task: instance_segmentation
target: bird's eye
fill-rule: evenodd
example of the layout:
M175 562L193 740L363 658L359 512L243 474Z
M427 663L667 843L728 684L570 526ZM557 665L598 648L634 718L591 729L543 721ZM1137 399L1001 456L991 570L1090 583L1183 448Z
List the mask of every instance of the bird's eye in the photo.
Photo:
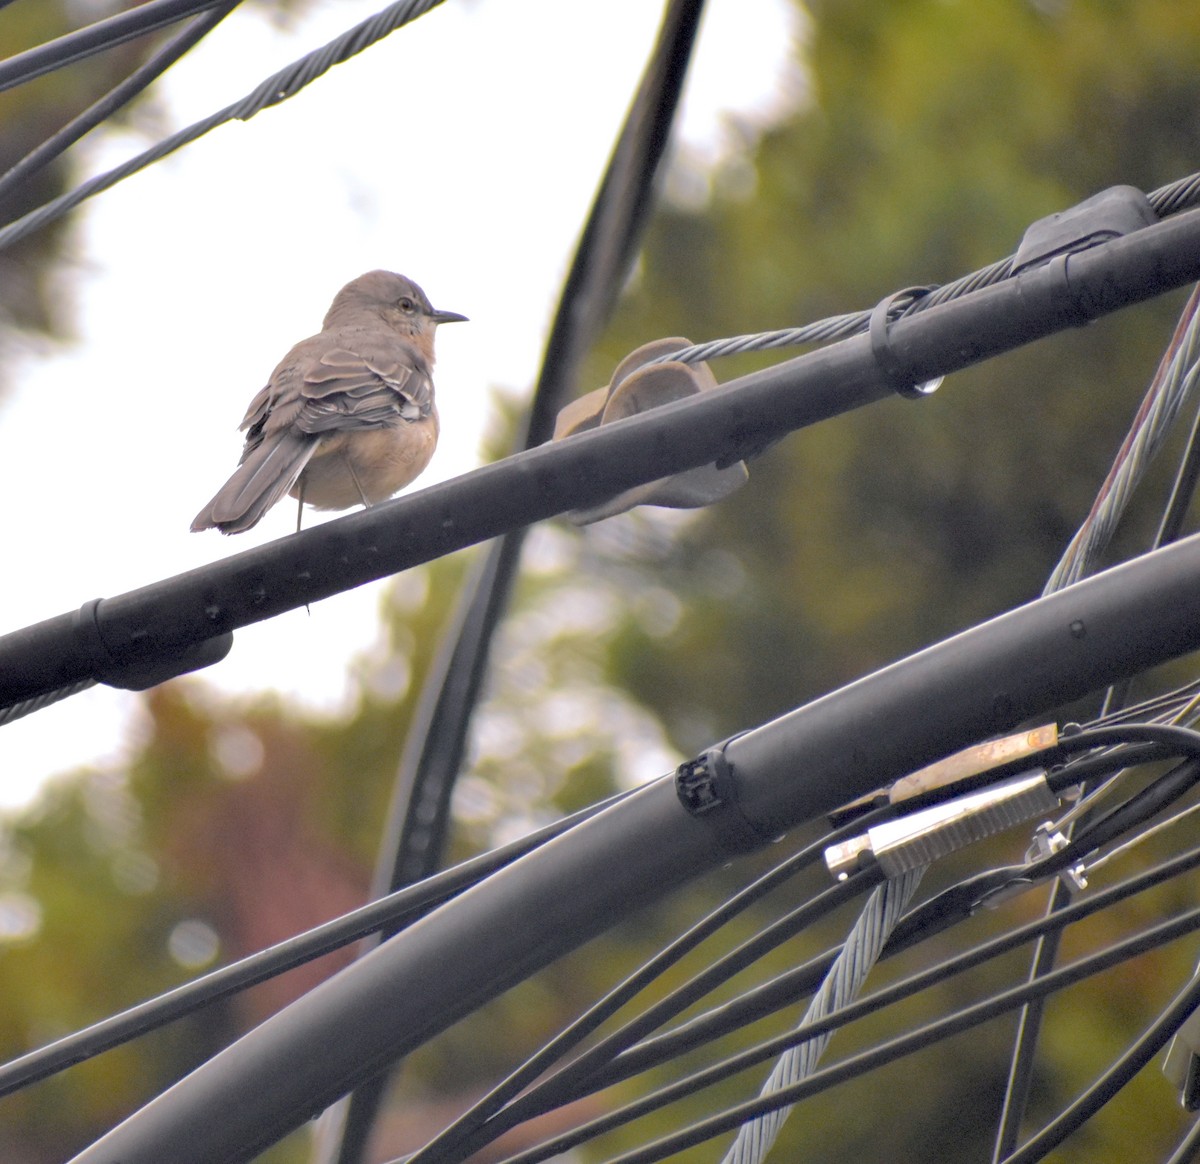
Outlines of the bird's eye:
M413 299L406 296L401 298L396 302L400 310L407 314L412 314L416 309L416 305Z

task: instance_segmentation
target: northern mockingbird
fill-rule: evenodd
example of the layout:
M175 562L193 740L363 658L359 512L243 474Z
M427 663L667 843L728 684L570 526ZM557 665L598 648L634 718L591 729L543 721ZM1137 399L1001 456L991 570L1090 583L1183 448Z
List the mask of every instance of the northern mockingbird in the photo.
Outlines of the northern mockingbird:
M429 463L440 432L431 373L434 362L434 336L438 323L466 320L464 315L434 309L420 286L400 275L378 269L358 277L339 291L325 317L322 332L296 344L273 371L266 386L255 396L240 426L247 436L237 470L191 523L193 532L215 527L228 535L250 529L286 493L319 509L336 510L383 501L414 480Z

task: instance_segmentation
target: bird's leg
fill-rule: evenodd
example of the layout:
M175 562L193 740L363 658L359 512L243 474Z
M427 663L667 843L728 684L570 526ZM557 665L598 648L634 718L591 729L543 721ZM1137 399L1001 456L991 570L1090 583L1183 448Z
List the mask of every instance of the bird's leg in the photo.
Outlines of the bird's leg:
M342 456L347 469L354 483L364 508L370 508L372 504L367 498L349 457L344 455Z
M301 531L302 526L303 502L306 480L303 472L298 479L297 499L298 503L296 530L297 533Z

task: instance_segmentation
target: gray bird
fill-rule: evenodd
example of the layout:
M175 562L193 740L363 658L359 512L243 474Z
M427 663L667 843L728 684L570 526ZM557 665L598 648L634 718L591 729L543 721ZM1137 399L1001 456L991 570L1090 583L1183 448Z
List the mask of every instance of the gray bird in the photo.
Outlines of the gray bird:
M319 509L336 510L383 501L413 481L428 465L440 433L432 380L435 329L441 323L466 320L465 315L433 309L421 287L403 276L378 269L358 277L340 290L326 315L321 332L296 344L273 371L267 384L254 398L239 428L247 434L238 469L191 523L193 532L215 527L228 535L249 530L286 493Z

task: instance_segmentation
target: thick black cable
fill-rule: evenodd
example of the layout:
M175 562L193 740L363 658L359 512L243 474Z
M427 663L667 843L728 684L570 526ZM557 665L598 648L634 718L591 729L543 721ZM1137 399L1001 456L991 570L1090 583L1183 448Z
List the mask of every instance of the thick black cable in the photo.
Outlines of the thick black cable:
M62 154L69 147L135 97L222 21L242 0L226 0L222 4L204 13L160 48L130 75L15 164L0 177L0 200L7 196L27 178Z
M830 843L866 828L889 810L882 810L826 836L743 891L651 961L568 1028L414 1156L412 1164L428 1164L473 1153L514 1126L631 1074L627 1065L614 1076L609 1068L653 1031L810 922L802 909L774 924L587 1051L583 1056L537 1085L530 1086L557 1059L699 941L781 880L817 857ZM1158 812L1196 780L1196 765L1185 763L1099 822L1080 838L1073 850L1032 868L1037 878L1077 861L1082 853ZM1142 740L1141 748L1190 747L1200 756L1200 733L1171 726L1129 725L1074 733L1067 737L1065 751L1085 751L1117 741ZM753 1008L758 1018L816 987L833 954L816 959L727 1008L722 1008L722 1031L728 1029L730 1012L744 1016ZM945 928L947 916L917 934L915 921L932 918L933 910L916 911L901 934L904 947ZM672 1041L690 1046L718 1035L693 1038L694 1031L676 1032ZM1074 783L1080 769L1065 767L1057 778L1058 784ZM1128 757L1123 753L1104 757L1109 765L1128 765Z
M146 685L145 671L158 666L149 683L215 661L215 657L189 659L188 650L218 640L235 630L559 513L603 501L629 488L701 465L742 457L748 447L889 396L890 390L875 363L868 336L857 336L723 384L708 392L526 451L440 484L158 582L0 637L0 706L17 703L90 677L124 686ZM891 325L888 339L914 380L921 383L1200 277L1200 212L1192 211L1072 256L1069 281L1054 263ZM1067 647L1084 661L1091 659L1093 642L1085 624L1076 620ZM1145 653L1160 634L1145 626L1133 653ZM764 737L751 733L730 743L731 756ZM1171 611L1162 614L1162 628L1177 625ZM1145 612L1134 611L1130 623L1143 624ZM979 736L995 730L987 716ZM1181 543L1150 556L1172 554Z
M76 1157L77 1164L143 1164L247 1161L325 1106L551 962L730 859L728 815L745 821L743 844L750 849L967 745L1072 701L1124 675L1200 647L1200 538L1191 537L976 626L725 742L720 751L734 791L698 816L673 779L654 781L421 918L403 935L373 950L209 1059ZM896 325L915 329L933 316ZM635 428L643 417L612 426Z

